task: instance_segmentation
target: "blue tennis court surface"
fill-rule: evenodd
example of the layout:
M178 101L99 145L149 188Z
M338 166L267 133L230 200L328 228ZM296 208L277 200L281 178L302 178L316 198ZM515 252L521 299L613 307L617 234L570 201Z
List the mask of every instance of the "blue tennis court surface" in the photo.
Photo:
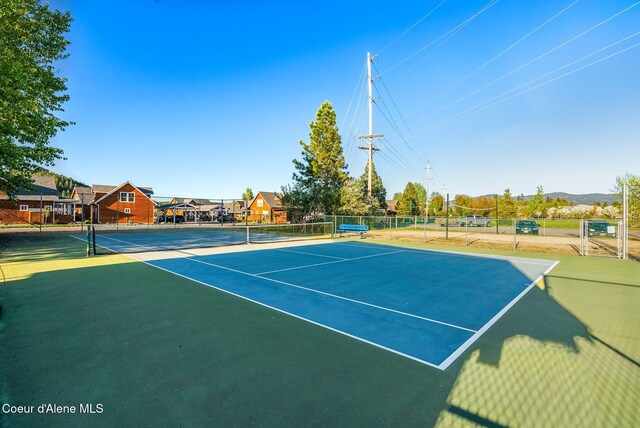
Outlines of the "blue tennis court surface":
M159 253L145 263L255 302L438 368L444 369L533 286L534 282L553 268L556 262L545 260L471 255L411 249L355 242L328 243L200 256L182 250L181 257L168 258ZM103 247L126 244L126 237L116 241L108 238L97 241Z

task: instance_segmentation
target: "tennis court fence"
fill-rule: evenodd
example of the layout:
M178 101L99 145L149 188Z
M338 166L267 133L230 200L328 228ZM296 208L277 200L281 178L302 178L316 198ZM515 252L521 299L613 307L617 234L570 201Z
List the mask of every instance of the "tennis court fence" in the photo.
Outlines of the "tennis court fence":
M546 219L505 219L485 218L480 222L474 222L465 217L386 216L325 216L323 220L332 222L335 230L342 224L369 225L367 236L372 238L434 244L525 251L581 255L588 256L625 258L625 250L630 257L640 261L640 230L630 229L626 232L623 222L616 220Z

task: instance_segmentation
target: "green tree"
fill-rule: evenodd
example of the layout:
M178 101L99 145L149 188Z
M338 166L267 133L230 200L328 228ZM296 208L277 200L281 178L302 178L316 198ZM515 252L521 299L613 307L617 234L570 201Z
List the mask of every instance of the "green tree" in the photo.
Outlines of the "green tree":
M628 207L629 225L632 227L640 227L640 176L632 174L627 172L626 174L616 177L615 183L612 191L622 198L623 188L625 183L628 187Z
M372 163L372 206L374 199L378 201L378 206L381 208L387 208L386 199L386 194L387 192L384 186L381 178L378 174L375 167L375 163ZM362 183L365 197L366 198L368 191L368 163L367 163L364 170L363 174L360 179Z
M445 199L442 195L437 192L432 192L429 202L429 216L437 215L439 216L447 214L444 212L445 204Z
M420 209L418 204L419 200L418 193L413 182L408 182L401 197L398 201L397 212L398 215L419 215Z
M50 166L63 157L63 150L50 146L50 139L73 123L57 118L56 113L63 111L62 106L70 97L66 94L66 79L59 76L55 64L67 57L66 48L69 42L63 36L69 29L72 20L69 13L51 9L47 3L43 4L37 0L3 0L0 9L0 191L5 191L12 199L20 188L31 188L33 182L30 175L45 166Z
M517 214L516 202L514 201L509 188L507 188L504 192L503 196L499 198L499 216L502 218L515 218Z
M425 186L418 182L414 182L413 184L417 194L417 197L418 215L425 215L426 203L426 191Z
M402 196L402 192L396 192L395 194L394 192L392 199L396 200L396 201L400 199Z
M242 199L248 203L253 200L254 197L252 189L249 187L247 187L245 191L242 195Z
M536 194L533 198L529 200L528 205L528 212L530 217L541 217L543 213L543 186L537 186L537 190Z
M362 184L362 180L356 180L355 178L349 177L342 188L340 195L340 205L337 211L338 214L354 216L361 216L369 214L370 206L365 202L366 196Z
M289 203L299 207L305 213L316 213L333 214L340 205L340 190L347 178L346 165L336 122L336 114L330 102L326 101L320 106L316 114L316 120L310 124L309 144L299 141L302 148L302 160L293 159L296 171L293 175L294 185L282 190L295 190L288 195Z

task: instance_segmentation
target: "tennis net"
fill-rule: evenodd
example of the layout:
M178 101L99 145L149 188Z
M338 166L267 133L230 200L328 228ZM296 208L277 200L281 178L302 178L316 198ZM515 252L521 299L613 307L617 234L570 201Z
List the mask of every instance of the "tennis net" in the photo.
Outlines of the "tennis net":
M268 243L316 239L331 239L333 230L331 222L321 223L283 224L255 225L223 225L207 224L185 225L157 225L139 226L95 225L96 235L96 244L111 251L122 253L177 250L216 247L234 245Z

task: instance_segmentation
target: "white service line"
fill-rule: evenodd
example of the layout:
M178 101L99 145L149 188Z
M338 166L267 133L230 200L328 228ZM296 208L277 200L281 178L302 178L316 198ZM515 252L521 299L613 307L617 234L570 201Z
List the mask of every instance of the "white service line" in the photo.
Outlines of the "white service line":
M516 262L524 264L528 264L548 266L555 261L553 260L547 260L547 262L541 261L546 259L535 259L513 256L484 254L478 253L473 253L459 252L435 249L425 249L405 248L404 251L411 253L422 253L422 254L431 252L456 257L471 257L501 260L511 262ZM368 245L372 246L377 245L388 247L386 244L368 243L359 243L337 242L333 245L338 245L363 248L361 245Z
M329 262L324 262L301 266L281 269L257 273L254 275L263 275L273 273L292 270L301 269L318 266L338 263L369 258L404 252L404 250L395 251L384 253L372 255L357 257L349 259L345 259L337 260Z
M289 252L294 253L306 255L310 255L320 257L336 259L343 260L349 260L346 258L333 256L317 254L307 252L290 250L286 249L276 249L279 251Z
M191 258L186 258L183 260L186 260L207 265L260 279L300 289L327 296L378 309L430 322L435 323L457 329L475 333L476 331L471 329L437 320L388 308L365 302L325 292L302 286L254 274L227 267Z

